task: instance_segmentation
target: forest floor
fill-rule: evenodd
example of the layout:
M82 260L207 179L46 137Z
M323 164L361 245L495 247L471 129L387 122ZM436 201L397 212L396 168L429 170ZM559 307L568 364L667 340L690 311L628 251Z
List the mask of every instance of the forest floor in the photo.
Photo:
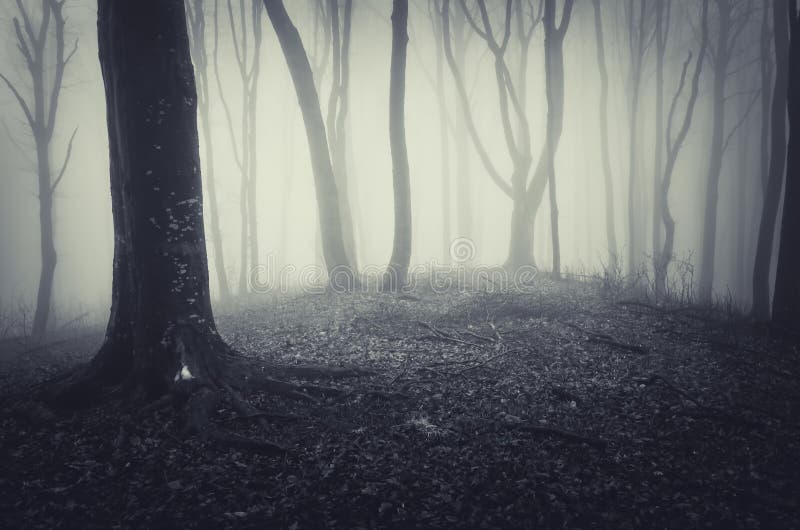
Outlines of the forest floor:
M555 282L540 277L532 294L465 292L400 297L377 294L263 296L217 313L221 333L238 351L269 364L325 364L370 370L354 377L320 378L313 383L345 390L344 395L306 404L255 393L247 400L268 413L269 429L243 419L221 406L214 421L241 434L273 441L289 449L282 457L225 448L184 434L177 415L168 410L149 414L114 403L63 415L8 399L0 421L0 528L538 528L545 527L594 528L800 528L800 356L798 342L711 311L630 304L601 295L597 286L586 282ZM13 339L0 343L0 383L7 394L91 357L103 335L96 329L33 348Z

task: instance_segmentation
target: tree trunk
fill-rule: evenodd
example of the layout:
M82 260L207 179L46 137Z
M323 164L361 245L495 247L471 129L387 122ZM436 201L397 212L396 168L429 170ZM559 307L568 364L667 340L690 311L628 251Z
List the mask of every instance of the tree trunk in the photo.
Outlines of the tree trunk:
M753 274L753 296L752 317L761 320L768 320L770 315L770 295L771 289L770 280L772 264L773 245L786 164L786 120L789 48L788 26L786 16L788 0L779 0L773 7L775 58L776 67L770 119L771 125L771 145L769 167L762 208Z
M50 312L54 276L57 260L57 255L54 244L53 221L53 200L49 154L49 140L43 137L43 132L35 136L36 145L39 189L39 203L41 264L40 277L38 287L36 308L32 328L32 336L37 339L42 339L46 333L48 320Z
M393 251L384 281L384 288L391 290L398 290L406 284L411 254L412 230L412 216L408 156L406 144L404 116L405 98L405 82L408 36L407 32L408 12L408 0L394 0L392 16L392 43L390 81L390 136L393 171L395 225Z
M674 170L681 149L689 131L699 93L700 78L708 46L708 6L709 0L703 0L701 18L701 42L692 79L690 95L679 131L673 141L671 134L676 108L685 84L687 72L692 57L691 51L683 65L679 84L671 103L667 119L667 128L665 137L666 145L666 159L663 175L659 183L660 187L658 211L664 228L663 248L657 254L658 259L654 262L654 287L656 299L661 300L666 295L667 287L668 268L673 256L674 247L675 225L669 206L669 194Z
M664 102L664 60L669 33L670 15L670 3L657 2L655 6L656 14L656 87L655 110L655 144L654 148L655 154L653 178L652 239L652 255L654 272L658 264L658 255L662 245L662 229L658 205L661 203L660 195L661 191L661 179L663 164L664 142Z
M197 84L198 94L198 117L202 125L202 130L206 165L203 172L205 177L205 188L208 192L211 236L211 244L213 251L215 268L221 299L226 302L230 297L230 292L225 265L219 221L218 201L214 176L214 152L211 136L211 124L209 114L209 95L210 87L208 79L208 57L205 45L205 9L202 0L193 0L187 4L191 23L189 27L191 30L190 41L192 48L192 57L196 73L200 77Z
M795 1L789 1L790 36L788 94L789 133L786 180L782 224L772 319L779 324L796 330L800 328L800 277L797 273L800 269L800 20ZM780 4L776 4L774 9L779 9Z
M264 4L279 41L292 78L305 125L314 176L324 259L332 287L336 289L348 289L353 287L355 279L353 270L347 258L342 234L339 195L331 162L324 124L310 64L298 32L288 15L282 0L264 0Z
M556 26L555 0L545 0L544 8L546 95L548 108L547 119L546 146L546 161L550 204L551 226L551 238L553 251L552 260L553 273L556 278L560 278L561 270L560 244L556 190L555 157L563 127L564 87L564 73L563 40L568 27L571 14L572 4L571 0L565 2L560 26Z
M438 13L433 13L431 22L436 43L436 88L438 107L439 129L441 185L442 199L442 255L443 265L451 262L451 245L453 241L452 224L452 203L451 196L452 190L450 160L450 133L448 129L448 117L443 68L444 64L441 23ZM435 10L439 10L439 3L435 2Z
M702 302L710 302L712 297L715 262L716 233L719 192L719 184L724 155L725 105L725 89L729 60L729 40L731 17L730 0L717 0L719 19L718 35L714 67L714 75L712 93L712 131L709 167L706 182L706 192L701 250L698 296Z
M98 1L98 30L100 61L105 85L110 156L110 176L115 240L111 312L104 344L90 365L86 384L70 386L70 393L60 397L69 401L86 401L98 391L100 385L120 385L141 390L150 398L164 393L178 380L216 381L224 367L219 353L227 348L217 333L210 302L203 220L203 202L196 118L196 93L182 0L140 0L136 2Z
M254 43L253 47L254 53L253 61L249 76L249 86L247 86L247 78L243 79L248 91L247 98L247 109L248 117L247 121L248 131L247 137L241 141L249 143L247 151L249 158L247 168L249 173L247 192L248 233L250 246L250 265L249 274L255 274L258 269L260 257L259 243L257 186L258 172L257 158L258 148L257 123L258 87L260 72L260 54L262 42L262 33L261 24L262 10L260 2L254 1L252 4L251 19ZM246 18L243 10L242 17Z
M456 236L460 238L473 238L472 182L470 157L468 149L468 127L464 114L455 111L455 121L454 142L456 166L455 171L455 192L457 217ZM466 50L467 46L466 31L466 19L460 12L454 16L453 32L454 48L454 60L458 70L463 76L466 72Z
M615 210L614 205L613 177L610 160L608 114L608 76L606 63L600 0L593 0L597 49L597 59L601 85L600 96L600 135L603 175L604 173L605 211L605 222L608 250L608 267L611 272L616 271L618 267L618 248L614 217Z

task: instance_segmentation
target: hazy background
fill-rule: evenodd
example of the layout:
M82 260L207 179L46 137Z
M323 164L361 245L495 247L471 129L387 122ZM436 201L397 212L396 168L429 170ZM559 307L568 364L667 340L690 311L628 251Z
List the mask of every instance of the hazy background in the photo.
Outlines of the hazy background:
M113 230L111 224L104 94L97 54L95 1L67 0L68 34L81 37L78 53L68 67L53 143L53 166L59 168L71 131L78 126L71 162L55 200L56 247L59 256L54 289L55 326L60 316L88 310L104 319L110 300ZM349 126L350 174L360 265L385 265L391 252L393 228L392 178L388 128L388 114L391 1L355 0L353 16ZM258 123L258 214L261 263L279 251L283 228L287 225L288 247L276 262L302 266L316 261L316 206L306 138L293 87L273 30L264 12ZM598 270L607 257L598 119L599 91L592 3L578 0L564 45L566 82L564 128L556 159L563 263L568 271ZM430 77L435 72L435 47L426 2L411 2L406 103L406 129L410 162L414 224L412 264L442 259L442 194L437 99ZM0 158L0 305L33 305L39 271L39 234L33 143L16 102L4 85L0 86ZM758 149L761 119L757 105L730 144L721 180L716 285L717 292L733 291L744 301L750 294L742 285L748 274L736 261L737 231L727 229L742 220L756 232L761 200ZM676 170L669 202L676 221L676 256L691 257L699 246L707 162L710 75L707 67L693 124ZM626 77L629 65L627 36L614 28L625 23L618 8L604 12L610 83L610 145L615 182L617 235L621 246L625 242L628 144ZM470 175L452 175L453 185L468 186L474 213L472 238L477 248L477 263L502 264L507 254L511 204L484 172L469 143ZM211 116L220 217L230 286L237 285L239 250L239 178L213 74L210 69ZM484 42L474 35L468 48L466 80L480 133L493 159L506 176L511 168L500 126L493 66ZM545 115L543 33L539 25L531 47L528 81L528 100L535 166L544 137ZM641 179L652 183L654 60L647 61L642 92ZM4 2L0 10L0 70L14 80L27 79L12 31L13 2ZM687 49L698 49L692 27L675 23L667 59L665 107L670 103ZM229 38L227 15L222 12L220 61L226 93L235 120L239 113L241 86ZM549 216L546 199L537 218L535 251L539 265L549 266ZM312 28L311 2L290 0L284 3L309 47ZM757 86L756 50L741 46L743 70L736 76L743 90ZM210 54L212 8L208 7L206 40ZM329 76L322 80L323 114L327 100ZM758 31L761 16L755 16L745 33ZM730 103L728 124L738 121L738 113ZM457 111L455 95L450 96L450 117ZM743 209L738 198L742 192L749 198ZM695 1L676 4L696 10ZM445 65L445 79L450 93L450 74ZM212 269L212 293L217 289ZM652 201L648 190L644 205Z

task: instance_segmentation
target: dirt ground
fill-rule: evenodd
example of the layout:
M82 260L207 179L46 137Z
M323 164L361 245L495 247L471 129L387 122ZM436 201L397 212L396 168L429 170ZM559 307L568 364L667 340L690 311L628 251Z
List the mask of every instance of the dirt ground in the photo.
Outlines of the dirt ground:
M538 280L535 292L525 294L474 292L432 293L262 296L217 312L220 331L237 350L269 366L301 364L359 367L358 371L309 378L307 382L344 391L311 404L254 393L247 397L269 423L267 428L222 406L214 420L237 433L282 444L287 454L274 456L220 446L186 434L179 415L168 409L152 412L114 401L83 411L57 414L25 399L20 390L91 357L102 339L102 329L84 329L35 348L19 338L0 342L0 387L5 395L0 416L0 527L7 528L558 528L799 528L800 524L800 359L798 341L769 329L698 309L659 307L607 298L592 283Z

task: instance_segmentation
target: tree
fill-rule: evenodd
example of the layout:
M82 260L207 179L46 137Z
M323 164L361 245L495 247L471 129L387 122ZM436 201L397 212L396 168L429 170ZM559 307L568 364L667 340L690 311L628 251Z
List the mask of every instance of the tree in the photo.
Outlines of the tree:
M548 108L545 148L549 191L553 256L552 270L554 275L558 278L561 272L560 247L556 187L555 156L563 127L564 89L564 73L563 40L569 25L573 4L572 0L565 0L560 24L556 25L556 9L555 0L545 0L544 5L545 59L546 96Z
M52 146L63 80L67 65L77 52L78 42L77 38L70 51L66 51L65 36L66 19L63 13L65 0L41 0L41 18L37 27L30 11L21 0L15 0L19 15L14 17L13 22L18 49L23 57L32 83L32 102L24 97L14 83L5 75L0 72L0 77L11 91L24 115L35 142L38 188L40 233L41 266L32 331L34 337L41 338L45 335L49 316L57 257L54 240L53 209L54 195L67 169L77 128L71 135L61 168L54 174L51 168ZM52 37L52 44L47 43Z
M203 172L205 176L205 185L208 192L211 236L217 279L220 291L220 297L224 301L230 298L230 292L225 265L219 221L219 211L214 174L214 150L211 138L211 128L209 114L209 95L210 87L208 79L208 58L205 43L205 15L204 0L186 0L186 7L191 48L193 61L198 79L197 85L198 99L198 113L202 126L206 165Z
M706 180L706 190L702 236L698 293L700 300L708 302L712 296L714 274L719 194L719 185L724 155L733 135L743 121L756 99L756 95L739 121L726 132L726 120L725 103L730 99L725 90L732 60L736 56L734 50L739 38L749 19L748 4L740 0L715 0L717 15L717 30L716 41L710 50L710 58L713 66L712 101L712 131L709 162Z
M661 249L654 249L654 287L656 299L661 300L666 293L666 287L669 263L672 261L674 249L675 223L669 207L669 192L676 163L690 128L699 93L701 75L708 47L708 0L703 0L702 7L700 33L700 44L691 83L690 93L681 124L675 139L671 136L677 105L684 88L688 68L692 59L691 51L683 65L678 87L673 97L668 113L666 130L664 135L666 160L662 174L656 184L659 188L658 198L659 202L654 206L660 215L658 230L663 224L664 238Z
M239 1L239 13L240 33L237 33L237 27L232 0L227 0L227 10L236 61L242 84L242 102L240 126L240 139L237 143L231 111L225 96L219 69L219 7L218 0L214 0L214 68L219 97L224 109L236 165L241 174L240 195L240 213L241 217L239 279L238 292L242 294L247 292L248 284L248 254L250 259L250 268L254 271L258 263L258 243L256 190L257 162L257 123L256 118L258 87L260 68L260 51L262 38L261 21L261 4L257 2L250 2L251 12L250 16L252 37L254 41L252 63L248 57L248 18L244 0Z
M605 224L609 257L609 270L614 271L618 269L618 248L614 218L614 200L613 177L610 160L608 113L608 97L609 91L608 86L609 82L606 61L600 0L593 0L596 39L597 59L601 85L600 94L600 142L604 180L605 212Z
M661 237L662 233L658 206L660 202L661 185L660 184L663 165L664 145L663 137L664 133L664 61L669 38L672 2L656 2L655 7L656 74L655 87L656 91L655 106L655 142L654 149L655 155L654 166L652 224L652 242L654 271L657 266L658 254L661 244Z
M629 135L629 164L627 209L628 231L628 270L631 274L636 270L642 256L643 248L644 229L641 225L641 217L640 184L637 176L639 168L639 119L641 88L645 57L651 42L651 33L649 21L649 13L646 0L641 0L637 18L634 0L630 0L626 10L631 63L629 85L630 94L629 123L628 131Z
M335 288L352 288L355 280L354 271L347 257L342 234L339 195L330 156L322 114L310 64L301 39L286 10L282 0L264 0L265 7L280 44L292 78L305 125L314 176L324 259L331 284Z
M334 173L339 194L342 230L345 248L349 262L357 270L358 264L353 217L350 201L347 159L347 133L346 123L349 107L350 51L352 16L352 0L345 0L340 18L340 0L329 0L328 12L331 26L332 78L327 110L326 126Z
M117 385L151 398L163 395L180 381L197 380L216 383L224 371L224 354L230 351L217 332L210 302L203 216L203 202L196 121L197 102L183 0L140 0L136 2L98 1L98 32L100 63L105 85L110 163L111 199L115 238L111 311L104 343L86 370L70 380L59 396L67 402L90 403L102 388Z
M768 171L761 214L753 274L753 296L752 317L762 320L768 320L770 315L770 280L772 264L773 244L786 164L786 125L789 46L788 24L786 16L788 0L782 0L773 7L773 26L775 57L775 76L770 117L771 145Z
M186 405L189 428L212 440L247 449L266 452L283 451L277 446L219 431L209 419L224 396L239 413L252 414L254 409L240 397L239 390L257 388L291 397L313 400L297 386L257 376L259 370L230 348L217 332L210 300L203 217L203 200L197 128L197 97L190 54L183 0L140 0L133 2L98 0L98 33L100 62L105 86L110 162L111 197L115 239L111 312L103 345L89 364L43 388L43 398L60 407L90 405L109 395L151 402L149 407Z
M390 70L389 121L391 154L393 167L394 207L394 239L392 255L384 280L384 288L394 291L403 287L406 283L411 254L412 232L412 220L409 166L405 132L405 82L408 36L407 30L408 18L408 0L394 0L392 15L392 45Z
M800 278L797 273L800 268L800 194L800 15L796 0L790 0L787 7L790 28L788 95L789 134L786 179L782 223L772 318L777 324L800 330ZM774 9L781 9L780 4L775 4Z
M532 227L529 204L527 196L528 178L532 161L529 122L520 101L518 88L511 75L505 57L511 35L512 1L508 0L505 5L503 31L501 38L495 37L485 0L476 0L481 21L479 25L463 0L460 4L462 12L475 33L483 39L494 58L494 69L499 97L499 108L505 142L512 165L510 182L503 178L487 152L475 125L461 71L455 58L451 41L449 0L442 0L442 33L445 56L452 75L465 124L484 169L501 191L511 199L513 204L509 248L506 266L512 268L533 263L532 244ZM517 121L518 133L513 131L512 120ZM527 64L521 64L520 68L526 68Z

